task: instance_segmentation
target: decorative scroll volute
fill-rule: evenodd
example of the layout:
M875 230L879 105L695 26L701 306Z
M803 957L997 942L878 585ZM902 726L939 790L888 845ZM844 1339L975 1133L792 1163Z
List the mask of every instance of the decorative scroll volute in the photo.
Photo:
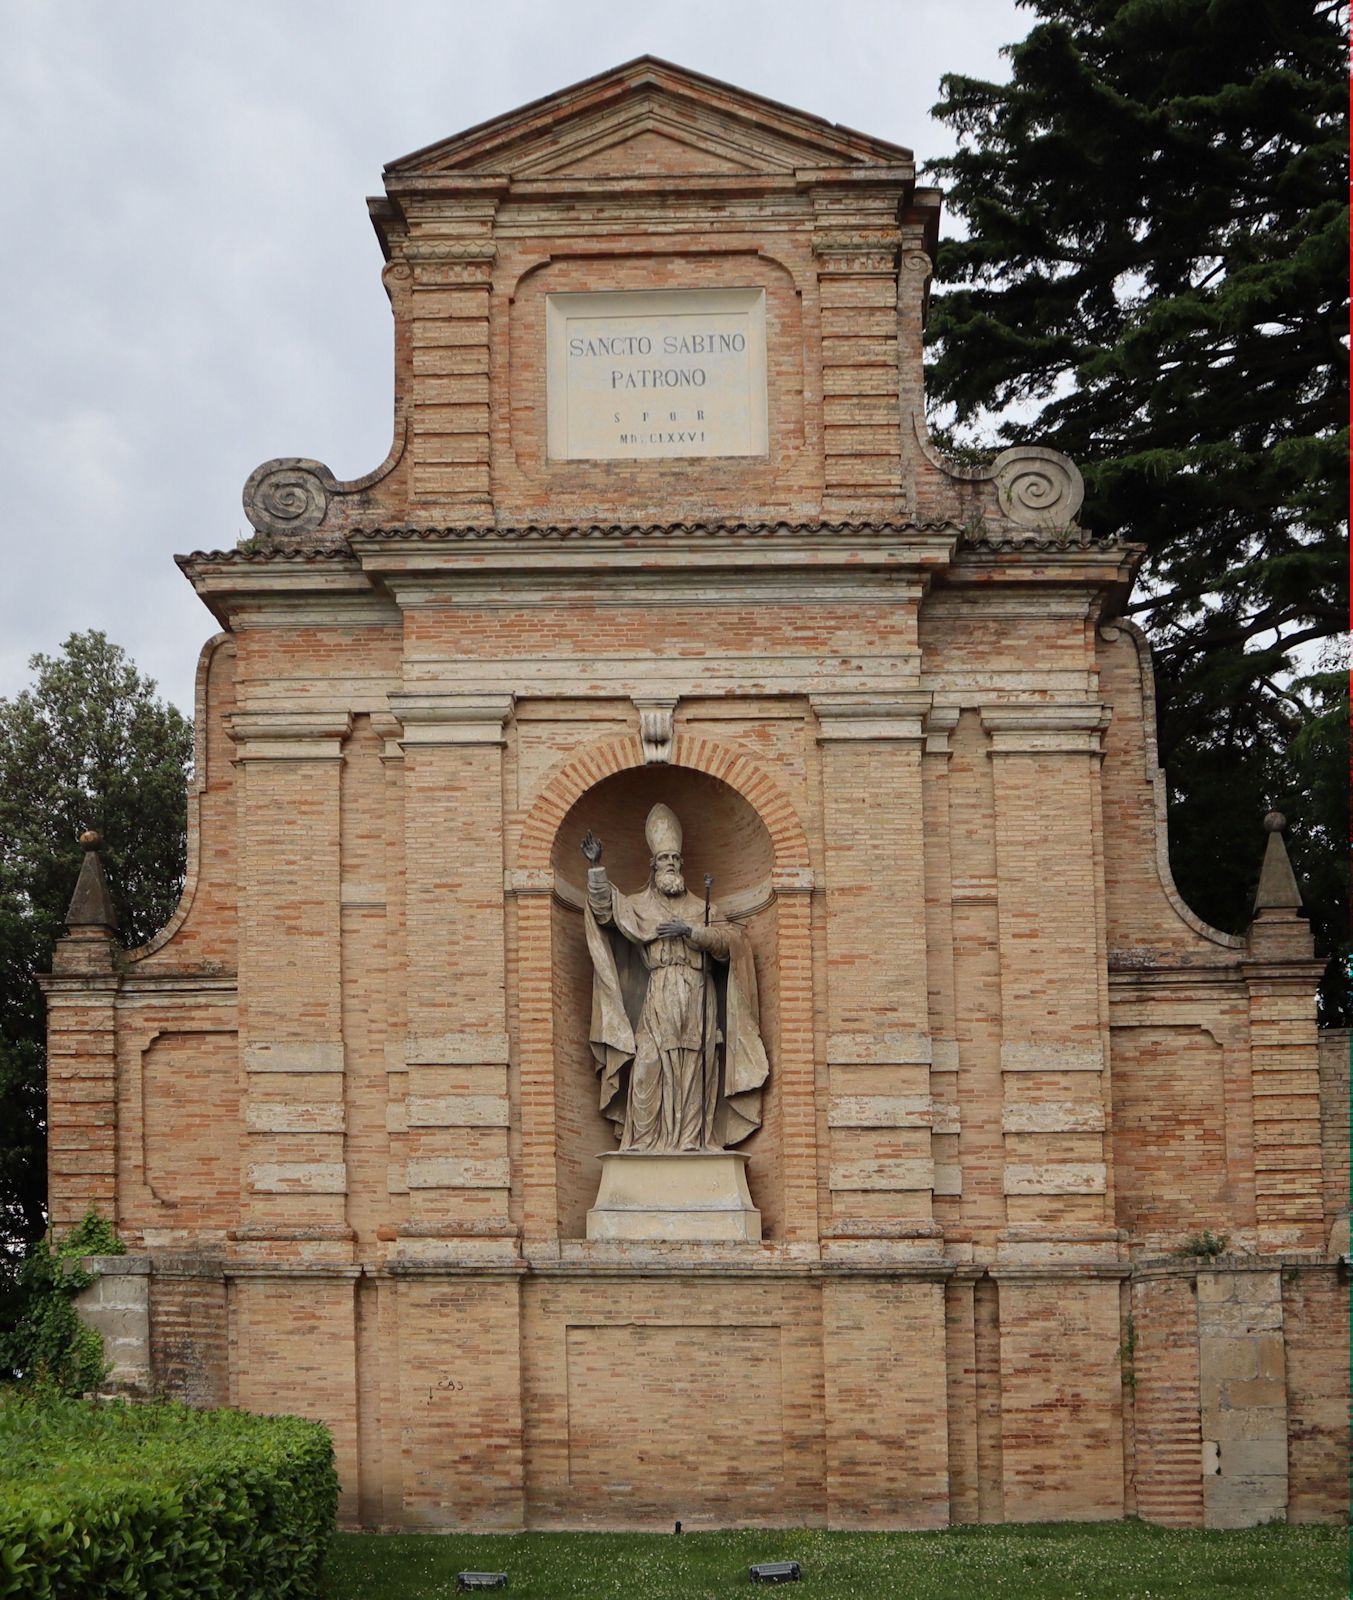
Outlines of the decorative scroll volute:
M1069 458L1056 451L1044 447L1021 445L1002 452L993 463L994 480L1001 511L1010 521L1024 527L1043 530L1068 527L1074 520L1084 500L1084 484L1080 471Z
M244 487L242 499L246 517L258 533L273 538L299 538L316 531L324 521L330 498L337 485L332 473L323 463L305 458L279 458L264 463L251 474Z

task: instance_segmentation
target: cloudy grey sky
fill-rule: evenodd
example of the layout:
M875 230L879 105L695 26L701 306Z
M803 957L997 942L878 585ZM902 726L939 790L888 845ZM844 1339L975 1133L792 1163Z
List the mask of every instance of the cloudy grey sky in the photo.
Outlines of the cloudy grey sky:
M196 652L215 626L171 561L175 552L231 545L246 532L239 491L254 466L279 454L319 457L342 479L362 475L385 458L391 430L391 321L363 197L378 191L384 162L647 51L914 149L921 162L952 148L950 133L928 116L944 71L1004 77L999 47L1027 34L1032 19L1010 0L683 0L672 4L560 0L0 0L0 194L5 222L0 258L0 457L5 585L0 586L0 696L23 688L32 652L54 650L71 631L102 627L190 714Z

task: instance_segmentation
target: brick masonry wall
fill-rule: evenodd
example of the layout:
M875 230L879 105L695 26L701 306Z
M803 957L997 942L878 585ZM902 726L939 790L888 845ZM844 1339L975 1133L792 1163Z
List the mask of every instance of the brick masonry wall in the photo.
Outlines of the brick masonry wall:
M1084 1328L1071 1342L1080 1365L1073 1385L1045 1395L1040 1387L1058 1367L1064 1289L1011 1283L967 1312L962 1296L950 1306L947 1332L925 1333L908 1312L876 1348L860 1315L829 1312L819 1348L825 1395L835 1396L836 1420L823 1412L823 1457L818 1489L802 1491L803 1516L870 1525L893 1516L909 1525L929 1524L949 1516L988 1520L1014 1516L1059 1515L1070 1505L1075 1515L1113 1515L1123 1506L1118 1347L1121 1338L1107 1289L1092 1339ZM436 1313L410 1309L438 1304L431 1281L405 1295L382 1291L382 1306L367 1318L365 1368L361 1338L351 1330L351 1291L299 1277L289 1281L288 1301L248 1279L240 1286L233 1362L242 1363L264 1347L268 1320L289 1304L288 1319L299 1313L308 1296L320 1294L331 1307L335 1291L349 1305L342 1318L342 1378L333 1388L327 1362L323 1379L289 1350L302 1350L306 1337L286 1335L262 1360L270 1375L267 1401L260 1380L235 1367L235 1394L249 1397L248 1403L279 1403L336 1418L344 1435L348 1515L375 1525L434 1525L451 1516L467 1526L506 1516L509 1526L534 1518L602 1523L610 1513L577 1488L543 1487L547 1478L533 1478L530 1416L522 1418L520 1440L494 1423L483 1435L510 1465L490 1496L470 1480L465 1462L440 1462L410 1397L437 1363ZM344 1087L347 1132L342 1145L348 1165L343 1210L367 1241L362 1251L382 1253L381 1232L396 1223L402 1199L383 1188L388 1164L382 1161L383 1138L401 1137L387 1110L387 1078L380 1065L410 1030L401 1017L402 995L398 989L374 1006L370 975L381 970L382 949L403 937L405 899L399 885L405 854L403 842L389 833L389 782L403 786L403 761L360 719L345 739L338 773L344 967L341 1028L349 1068ZM1000 1074L1001 1009L994 991L985 999L979 974L986 970L993 985L1001 969L992 912L1001 887L991 849L992 767L980 714L958 716L939 779L932 768L928 782L942 782L948 828L957 979L952 999L941 998L940 1007L951 1006L959 1043L956 1106L961 1113L954 1145L963 1174L963 1191L952 1199L968 1222L953 1229L956 1245L967 1238L978 1251L996 1240L1007 1225L1000 1184L1003 1168L1001 1130L1009 1121L1010 1073ZM1160 1190L1174 1163L1158 1151L1165 1137L1198 1138L1215 1150L1219 1138L1208 1120L1216 1106L1202 1079L1185 1073L1170 1091L1192 1097L1169 1129L1153 1124L1157 1095L1172 1087L1165 1066L1180 1033L1166 1031L1157 1045L1151 1029L1131 1029L1127 1036L1133 1047L1115 1055L1119 1216L1131 1220L1135 1204L1160 1204ZM764 852L766 826L742 800L719 800L718 781L703 779L695 769L634 767L611 780L598 768L585 789L622 862L636 849L628 819L641 813L650 794L670 791L670 773L691 790L687 801L705 821L701 845L692 834L692 871L699 872L702 848L735 893L761 878L776 856ZM948 1415L943 1454L953 1474L936 1465L931 1477L901 1486L885 1477L883 1463L905 1438L909 1460L914 1458L914 1432L904 1416L885 1426L886 1416L877 1417L880 1443L872 1448L850 1420L855 1406L867 1414L879 1400L853 1378L861 1347L874 1351L870 1358L888 1372L919 1363L927 1370L947 1372ZM1143 1330L1138 1399L1138 1496L1143 1515L1185 1523L1200 1493L1171 1455L1171 1428L1188 1427L1187 1418L1146 1397L1154 1381L1168 1388L1172 1380L1151 1375L1151 1335ZM154 1104L138 1141L149 1157L143 1174L154 1181L174 1091L155 1087L168 1080L156 1057L167 1048L184 1049L188 1075L203 1074L201 1092L217 1110L202 1122L204 1132L228 1119L226 1101L212 1102L209 1096L227 1093L231 1075L210 1065L227 1036L189 1030L182 1037L162 1034L128 1061L129 1075L140 1069L142 1098L149 1093ZM529 776L521 770L509 743L496 758L503 770L503 797L515 796L515 806L503 814L503 860L523 861L519 819L531 812L544 784L579 750L561 708L559 721L530 723L536 752ZM209 1327L221 1308L217 1290L193 1289L189 1311L174 1311L168 1299L156 1336L157 1361L164 1366L168 1387L204 1399L221 1392L218 1376L193 1386L191 1361L175 1354L189 1325L193 1337L210 1345ZM800 740L784 737L789 724L782 718L759 721L748 714L738 724L735 748L756 749L815 830L828 825L831 817L812 803ZM199 1207L213 1193L228 1223L228 1188L194 1189L213 1161L228 1160L219 1140L188 1136L170 1171L167 1192ZM567 1161L560 1160L554 1216L579 1218L590 1200L586 1160L575 1162L571 1179ZM576 885L577 869L571 862L572 835L591 813L566 807L552 827L549 859ZM1328 1504L1323 1452L1329 1448L1316 1425L1300 1505L1319 1515ZM581 1133L567 1109L568 1094L556 1084L554 1103L557 1156L570 1138L581 1148L599 1129ZM580 958L544 970L566 1007L576 1011L576 981L586 973ZM1079 1441L1065 1479L1038 1487L1040 1463L1065 1450L1069 1437ZM1079 1083L1072 1075L1049 1073L1038 1084L1042 1097L1059 1104L1078 1095ZM325 1075L289 1074L297 1104L309 1104L327 1092ZM497 1348L516 1324L497 1299L486 1327L485 1346ZM714 1498L732 1514L756 1517L754 1495L730 1488L726 1499ZM1190 1179L1214 1187L1222 1181L1218 1170L1201 1161L1188 1164ZM1326 1390L1313 1379L1308 1404L1315 1418L1330 1404ZM557 930L576 923L577 913L557 902L549 914ZM1152 1078L1143 1045L1162 1052L1160 1082ZM829 1098L825 1082L807 1092L821 1117ZM360 1398L350 1415L334 1409L344 1388ZM913 1220L900 1199L875 1217ZM515 984L522 983L524 950L514 948L510 958ZM1062 1158L1083 1154L1068 1134L1056 1148ZM654 1500L645 1513L656 1523L671 1507ZM924 1092L925 1075L914 1084L896 1077L891 1087ZM138 1127L134 1096L126 1101L126 1127ZM769 1037L776 1040L778 998L768 1013ZM166 1211L144 1211L146 1226L165 1222ZM778 902L775 919L790 912L796 903L788 896ZM983 1203L984 1171L989 1171L997 1187ZM514 1066L509 1082L513 1097L525 1091ZM768 1238L776 1237L775 1206L769 1204ZM980 1130L991 1128L997 1142L984 1148ZM850 1440L833 1458L828 1439ZM512 1012L514 1032L525 1024L525 1012ZM142 1021L154 1021L144 999L138 1002ZM731 882L722 864L730 856L736 862ZM535 649L533 623L522 646ZM605 799L607 782L620 784L611 800ZM828 1202L819 1201L818 1217L829 1218ZM304 1224L305 1208L286 1213ZM825 1029L813 1049L826 1052ZM1168 1226L1183 1226L1186 1213L1180 1212ZM210 1018L204 1012L194 1026L205 1029ZM876 1498L886 1482L889 1504ZM1098 1352L1088 1365L1081 1358L1091 1349ZM467 1153L468 1142L461 1138L456 1153ZM775 1187L762 1178L761 1195ZM524 990L517 988L515 1005L522 1005ZM529 1340L521 1357L530 1366ZM454 1280L442 1286L455 1298ZM765 1152L773 1164L781 1150ZM557 1014L553 1026L557 1037L562 1027ZM686 1349L673 1331L674 1348ZM438 927L435 909L427 926ZM1023 1097L1024 1074L1015 1087ZM1055 1200L1042 1214L1059 1210ZM872 1092L886 1092L882 1079ZM614 715L632 718L622 707Z
M568 933L578 913L545 897L545 940L530 933L531 896L518 893L500 955L472 966L459 961L456 990L443 981L453 956L445 940L445 886L465 896L472 919L493 896L488 874L461 888L455 852L445 847L472 815L509 873L557 870L577 889L574 833L590 822L605 826L618 876L642 870L633 860L638 815L655 794L677 792L702 820L692 831L691 873L699 875L703 850L721 877L718 892L746 893L790 856L784 853L775 806L788 804L806 840L803 859L816 871L827 863L826 832L864 841L859 883L869 884L884 858L868 843L874 815L868 796L897 789L892 775L879 778L867 761L861 778L835 787L867 798L846 813L821 791L840 753L824 755L812 704L767 704L750 696L714 717L708 704L678 709L676 767L644 767L632 733L629 766L613 775L590 754L609 743L595 734L637 722L632 706L621 699L599 707L557 699L493 736L501 741L464 753L453 746L409 757L387 725L360 711L341 740L340 755L313 760L310 743L290 763L262 761L264 785L290 784L290 813L302 826L303 856L254 821L259 850L250 880L271 896L321 888L339 907L342 982L330 1009L328 978L308 993L305 1007L287 1007L302 979L292 964L291 942L309 926L306 899L280 923L256 912L249 926L255 964L281 955L287 964L254 989L254 1018L264 1005L276 1044L315 1042L330 1029L340 1037L346 1066L336 1127L301 1127L311 1108L338 1104L328 1072L246 1073L246 1080L275 1078L259 1102L287 1106L296 1128L268 1133L301 1161L328 1162L330 1150L342 1152L344 1193L334 1198L299 1195L274 1211L272 1227L311 1230L312 1241L275 1240L277 1254L337 1249L378 1264L392 1253L409 1200L392 1180L409 1157L409 1090L404 1084L415 1065L431 1098L500 1094L505 1081L511 1117L505 1136L488 1129L423 1132L453 1159L496 1159L505 1144L511 1162L525 1161L531 1131L547 1104L528 1099L526 1071L532 1038L528 1001L537 972L556 1004L548 1031L550 1149L555 1173L540 1220L546 1237L578 1238L592 1183L587 1165L599 1134L589 1076L567 1077L556 1042L579 1035L578 985L587 970ZM874 931L868 918L843 920L833 937L850 979L837 981L837 993L846 1008L886 1005L899 1021L917 1014L908 973L924 974L920 1033L935 1016L957 1044L953 1061L849 1063L858 1080L849 1091L811 1070L815 1060L830 1068L831 1038L853 1030L833 1028L819 998L823 973L829 975L833 936L829 899L781 895L752 931L760 959L778 975L764 986L765 1017L773 1054L789 1049L787 1001L806 1013L809 1073L795 1080L792 1060L778 1061L767 1137L763 1137L754 1187L762 1202L769 1241L811 1238L842 1216L830 1179L833 1148L847 1136L874 1140L866 1159L886 1162L937 1160L941 1149L962 1177L956 1192L932 1195L956 1251L993 1252L1012 1225L1052 1222L1062 1230L1095 1223L1101 1202L1094 1194L1022 1197L1019 1217L1010 1216L1005 1181L1008 1160L1093 1165L1100 1149L1094 1102L1082 1093L1088 1073L1002 1071L1002 1042L1009 1042L1009 1005L1003 995L999 907L1004 889L1007 916L1018 917L1021 903L1036 903L1033 873L1003 874L992 847L997 777L981 707L959 710L921 767L883 757L919 788L923 816L943 819L945 850L937 854L926 831L924 895L943 894L953 940L953 979L899 920L893 950L901 983L872 995L852 974L862 969L847 936L866 953ZM894 1517L918 1525L960 1516L984 1519L1036 1515L1113 1515L1122 1510L1124 1472L1116 1294L1090 1280L1093 1322L1070 1339L1061 1325L1066 1290L1061 1286L1002 1282L999 1296L973 1294L971 1312L962 1294L933 1326L909 1308L876 1344L864 1311L828 1310L818 1348L825 1394L836 1398L824 1411L820 1488L802 1492L803 1515L866 1525ZM452 1515L466 1525L503 1516L511 1526L534 1517L604 1521L603 1502L555 1485L535 1496L529 1417L522 1419L520 1439L487 1416L482 1436L505 1463L488 1496L462 1460L441 1461L409 1398L438 1361L437 1296L430 1278L406 1294L381 1291L359 1334L353 1330L352 1290L297 1275L283 1292L248 1278L239 1285L233 1363L235 1394L254 1404L284 1402L337 1420L343 1441L348 1514L374 1523L432 1525ZM171 1202L184 1229L248 1230L250 1212L232 1205L229 1173L242 1156L218 1137L230 1120L235 1077L224 1019L203 1002L186 1029L183 1013L141 993L126 1014L128 1049L119 1053L119 1105L126 1162L125 1209L129 1222L148 1238L172 1236ZM1113 1060L1112 1134L1119 1222L1168 1232L1203 1214L1224 1227L1244 1199L1244 1145L1231 1143L1232 1032L1221 1047L1176 1011L1165 1011L1166 1027L1128 1027ZM907 1460L916 1460L914 1424L905 1414L878 1413L875 1445L849 1420L878 1408L879 1396L857 1380L861 1348L887 1372L914 1365L943 1375L947 1400L942 1459L900 1487L882 1465L906 1440ZM1143 1512L1183 1523L1197 1497L1167 1460L1171 1428L1186 1425L1142 1399L1138 1419L1138 1491ZM480 998L507 1009L508 1069L486 1062L408 1062L406 1039L449 1036L481 978ZM885 1149L877 1131L830 1126L836 1097L950 1101L952 1122L896 1131ZM930 1221L905 1192L865 1192L853 1193L855 1238ZM699 770L701 728L716 736L707 748L731 752L774 781L757 807L740 791ZM310 1329L309 1297L326 1328L336 1315L334 1295L347 1307L333 1326L331 1355L343 1370L318 1375L301 1356L310 1335L286 1331L297 1316ZM807 615L763 618L759 635L789 648L830 648L847 618L827 613L827 637L809 641ZM304 663L317 684L366 661L366 638L353 635L339 653L291 654L289 671ZM543 649L544 627L538 616L515 622L493 612L497 651L529 653ZM630 649L629 624L598 608L570 648ZM578 795L559 808L537 845L533 817L557 775L579 760ZM156 1335L169 1387L205 1396L221 1392L217 1377L193 1391L188 1362L172 1353L187 1335ZM450 622L421 614L410 628L416 661L427 662L453 638ZM512 1347L514 1315L492 1296L473 1315L485 1317L484 1348ZM1060 756L1003 756L1009 773L1027 772L1034 788L1059 783ZM434 889L415 919L418 940L411 960L409 863L422 875L441 859L447 874L420 880ZM454 1204L423 1221L473 1222L498 1215L467 1191L455 1191ZM1157 1216L1170 1175L1183 1164L1189 1207ZM203 1341L221 1302L194 1289L192 1336ZM1315 1445L1301 1505L1322 1507L1320 1445ZM1078 1441L1065 1476L1038 1486L1042 1462L1063 1455L1070 1438ZM1075 976L1056 963L1039 967L1037 991L1051 995ZM789 981L797 948L811 953L813 943L785 944L791 926L817 941L800 980ZM480 632L454 635L459 650L488 650L489 613ZM1054 1377L1067 1338L1078 1368L1069 1386ZM172 971L178 948L173 939L141 969ZM409 973L417 977L426 1020L409 1023ZM1082 861L1076 891L1093 908L1093 864ZM1077 1004L1096 1017L1100 1000L1080 977ZM439 809L423 813L416 832L405 832L406 810L433 801ZM1006 848L1021 853L1034 838L1019 822ZM751 1491L741 1503L731 1487L723 1504L757 1516ZM1309 1403L1313 1416L1329 1403L1327 1392L1313 1379ZM321 1229L351 1227L358 1240L325 1242ZM1064 949L1073 943L1065 904L1056 913ZM1013 823L1019 796L1006 776L1003 802ZM882 872L899 904L908 897L895 870ZM1084 1105L1085 1129L1066 1123L1066 1105ZM1175 1095L1173 1119L1159 1120L1159 1097ZM266 1383L243 1370L256 1359L271 1376ZM889 861L915 858L893 840ZM461 1291L454 1276L440 1286L453 1301ZM183 1115L173 1111L180 1090L193 1104ZM283 1332L274 1350L268 1330L275 1316ZM579 741L575 710L586 713L586 739ZM355 1396L350 1413L337 1409L343 1392ZM1142 1355L1143 1396L1154 1382ZM250 655L256 682L262 682L261 656ZM424 777L410 781L419 760L429 763ZM304 780L311 767L321 773L318 787ZM328 941L333 931L317 922L315 931ZM1152 1015L1145 1001L1137 1000L1142 1019ZM830 870L819 880L831 897ZM1011 922L1008 947L1018 951ZM494 1075L482 1085L474 1073ZM665 612L663 627L678 626Z
M1288 1519L1297 1522L1336 1522L1348 1519L1349 1431L1348 1287L1335 1266L1304 1266L1283 1272L1282 1299L1288 1419Z
M1204 1027L1131 1028L1122 1030L1114 1039L1114 1148L1118 1219L1134 1233L1174 1243L1205 1228L1221 1235L1230 1234L1244 1217L1237 1215L1234 1177L1228 1169L1225 1121L1216 1113L1224 1103L1225 1080L1224 1051Z
M936 1527L949 1521L948 1436L941 1413L945 1397L945 1326L942 1287L939 1283L842 1279L823 1286L826 1417L826 1481L829 1519L833 1526Z
M1132 1286L1131 1307L1134 1347L1127 1361L1135 1425L1136 1480L1135 1491L1137 1513L1147 1521L1167 1526L1196 1527L1203 1518L1203 1496L1196 1286L1190 1274L1177 1272L1168 1275L1143 1277Z
M669 1527L679 1517L687 1527L727 1525L731 1520L782 1526L785 1519L821 1525L827 1516L823 1461L822 1311L817 1287L790 1283L605 1280L602 1295L596 1282L576 1277L528 1283L523 1304L523 1379L527 1442L527 1487L534 1525ZM685 1445L694 1436L702 1441L698 1453Z
M1292 1251L1324 1245L1347 1202L1347 1080L1327 1039L1320 1072L1296 921L1252 945L1201 925L1175 894L1164 859L1148 659L1129 626L1099 621L1133 576L1131 551L1052 541L1007 519L991 477L948 469L922 437L921 338L935 206L914 190L908 155L672 69L640 65L628 86L595 84L390 170L380 224L396 321L396 444L388 464L357 484L325 486L321 526L185 566L227 628L202 660L188 892L168 930L125 963L98 933L62 941L50 986L52 1221L60 1229L96 1203L151 1260L151 1349L156 1382L185 1398L320 1415L334 1426L347 1520L388 1528L796 1520L862 1527L1141 1514L1166 1523L1338 1515L1341 1332L1331 1266L1281 1276ZM578 835L593 826L622 888L646 876L642 814L662 797L688 826L688 880L748 909L772 1079L748 1153L765 1242L750 1252L602 1256L584 1240L598 1151L609 1144L589 1060ZM766 290L769 448L765 458L583 463L549 460L543 358L545 295L579 290L736 286ZM1150 1259L1204 1225L1263 1271L1160 1269ZM686 521L696 529L625 534L606 527ZM653 745L670 702L670 751Z
M1350 1201L1350 1031L1346 1029L1322 1029L1319 1036L1319 1079L1324 1211L1331 1253L1348 1253L1347 1221Z
M154 1387L159 1394L200 1407L219 1407L230 1403L231 1387L227 1311L227 1285L219 1263L213 1273L211 1263L196 1261L177 1262L163 1256L155 1261L150 1304L150 1350Z
M1124 1507L1121 1345L1118 1282L1081 1280L1070 1295L1065 1282L1022 1281L1018 1278L999 1281L1002 1516L1008 1521L1092 1520L1122 1516Z
M352 1277L334 1277L332 1267L319 1272L264 1271L252 1276L236 1275L231 1281L229 1302L230 1406L265 1413L290 1413L326 1422L332 1430L341 1487L338 1516L346 1525L355 1522L360 1504L357 1410L354 1287Z

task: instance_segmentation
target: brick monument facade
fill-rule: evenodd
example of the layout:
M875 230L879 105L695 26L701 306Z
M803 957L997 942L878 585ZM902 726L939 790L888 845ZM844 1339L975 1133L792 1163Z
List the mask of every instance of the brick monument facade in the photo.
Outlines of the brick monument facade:
M1178 1526L1339 1517L1346 1487L1347 1054L1317 1049L1314 953L1279 831L1272 831L1253 924L1242 938L1203 925L1170 881L1147 644L1122 613L1141 551L1082 533L1077 468L1053 451L1022 446L976 468L948 461L926 436L921 339L941 205L904 150L661 62L644 58L390 164L372 212L395 322L395 440L385 463L355 483L301 458L261 466L244 490L252 538L178 562L222 627L200 660L187 889L172 923L142 950L117 948L93 850L48 986L52 1224L64 1229L93 1204L118 1225L135 1291L105 1297L147 1330L129 1371L193 1402L305 1413L333 1426L349 1523L402 1528L799 1524L870 1528L1137 1515ZM587 1222L616 1129L598 1103L586 832L604 841L610 881L631 895L649 874L643 819L661 802L681 819L691 888L704 877L749 961L768 1069L743 1163L760 1239L601 1236ZM1230 1241L1222 1256L1172 1254L1205 1230Z

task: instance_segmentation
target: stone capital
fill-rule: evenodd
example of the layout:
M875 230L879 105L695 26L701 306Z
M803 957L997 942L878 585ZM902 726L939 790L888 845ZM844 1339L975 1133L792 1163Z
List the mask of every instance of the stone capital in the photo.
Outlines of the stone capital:
M403 734L398 743L406 750L411 746L462 745L503 745L504 730L514 704L512 693L423 692L390 695L391 710L402 724Z
M235 760L334 760L342 758L344 743L352 729L352 714L345 710L287 710L243 711L230 714L226 719L227 732L235 743Z
M1111 708L1098 703L998 703L980 707L983 728L988 732L990 754L1056 754L1102 756L1102 735L1110 720Z
M952 752L950 744L950 737L956 728L960 717L960 708L955 705L932 705L924 716L925 754L932 755L949 756Z
M887 695L867 695L824 693L810 695L810 703L819 725L817 738L820 743L847 741L920 743L924 736L924 719L930 707L929 692L913 691Z
M555 893L556 879L553 867L540 868L521 868L509 869L504 872L504 893L510 895L551 895Z
M797 894L811 894L817 887L816 876L811 868L784 866L773 868L771 878L772 888L777 896Z
M812 246L819 275L883 276L890 277L895 275L901 241L901 234L893 228L873 231L863 230L815 235Z

